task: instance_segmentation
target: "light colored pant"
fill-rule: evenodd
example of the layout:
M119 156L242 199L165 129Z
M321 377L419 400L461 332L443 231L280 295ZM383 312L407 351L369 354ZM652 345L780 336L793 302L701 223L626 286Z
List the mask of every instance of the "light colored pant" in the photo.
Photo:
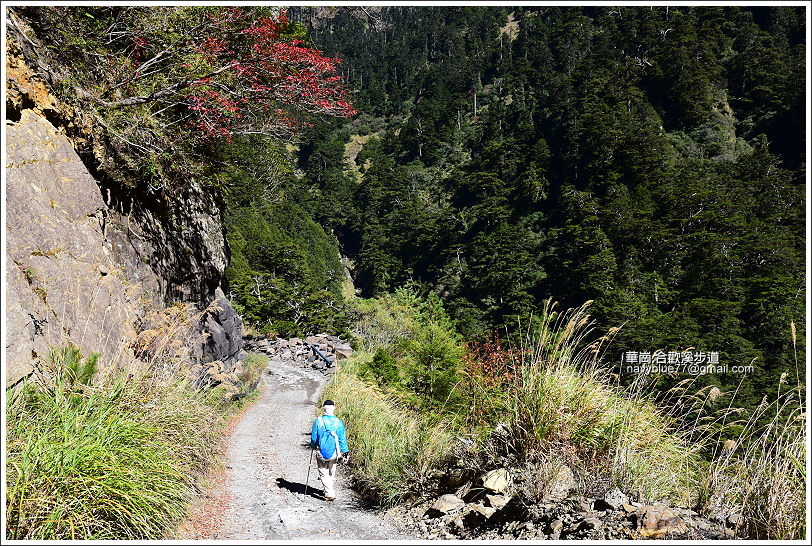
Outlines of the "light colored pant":
M335 498L336 495L334 487L337 468L337 457L334 456L331 460L324 460L321 456L317 454L317 466L319 474L319 478L323 485L324 489L324 496L328 498Z

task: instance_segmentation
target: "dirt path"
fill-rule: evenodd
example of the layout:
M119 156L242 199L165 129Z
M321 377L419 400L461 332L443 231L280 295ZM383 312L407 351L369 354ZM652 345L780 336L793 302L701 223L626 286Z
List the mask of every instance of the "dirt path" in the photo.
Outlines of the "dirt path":
M360 498L347 485L345 468L339 466L338 500L328 503L315 496L322 491L314 463L311 471L308 492L304 495L310 449L307 445L319 391L328 378L318 371L299 368L287 362L271 361L269 374L264 374L261 398L241 416L229 439L225 472L214 484L206 499L194 513L184 532L189 539L263 540L307 539L348 540L399 539L410 538L406 533L394 527L375 512L363 506Z

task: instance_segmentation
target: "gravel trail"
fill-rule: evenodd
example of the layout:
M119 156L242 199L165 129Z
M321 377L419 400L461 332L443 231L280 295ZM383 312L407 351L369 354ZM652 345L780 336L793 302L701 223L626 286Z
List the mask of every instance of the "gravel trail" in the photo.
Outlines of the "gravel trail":
M353 540L408 539L409 535L383 519L379 513L364 507L360 497L348 487L345 467L339 466L336 501L326 503L316 496L322 491L314 461L312 465L307 496L304 495L310 451L308 446L315 405L320 391L327 379L321 372L300 368L288 362L270 361L269 373L264 373L261 398L241 416L229 439L225 473L215 483L207 496L208 501L192 515L191 522L185 526L190 539L264 540Z

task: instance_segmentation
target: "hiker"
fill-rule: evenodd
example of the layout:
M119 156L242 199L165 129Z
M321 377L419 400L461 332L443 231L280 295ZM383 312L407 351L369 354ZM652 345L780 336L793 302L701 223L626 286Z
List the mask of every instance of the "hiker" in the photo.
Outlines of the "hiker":
M341 458L345 464L349 460L349 456L344 425L343 421L334 415L335 409L334 401L327 399L323 405L324 414L314 421L311 434L311 448L318 448L316 455L319 477L324 487L324 500L329 501L335 500L335 491L334 486L337 464Z

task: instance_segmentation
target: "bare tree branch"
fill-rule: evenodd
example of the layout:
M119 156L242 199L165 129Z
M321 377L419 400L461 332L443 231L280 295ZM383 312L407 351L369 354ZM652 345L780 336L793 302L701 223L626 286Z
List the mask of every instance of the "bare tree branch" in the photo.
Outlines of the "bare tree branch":
M100 98L95 99L106 107L115 108L147 103L169 96L196 83L221 73L230 68L230 64L221 67L200 78L186 80L182 80L176 83L147 95L143 96L131 97L117 101L111 102L106 101ZM211 82L204 82L210 84Z

